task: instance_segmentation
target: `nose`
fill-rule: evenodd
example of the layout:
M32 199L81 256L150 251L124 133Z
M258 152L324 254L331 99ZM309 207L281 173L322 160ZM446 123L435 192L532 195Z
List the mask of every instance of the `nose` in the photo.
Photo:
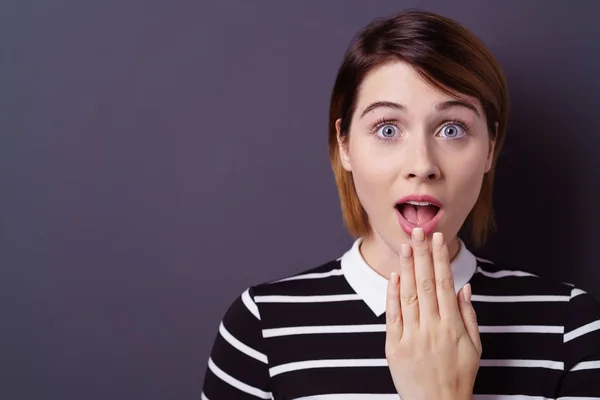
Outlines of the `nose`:
M405 158L406 162L403 175L407 179L415 181L433 181L439 179L441 174L436 155L433 150L428 138L424 135L420 137L414 137L409 139L406 147Z

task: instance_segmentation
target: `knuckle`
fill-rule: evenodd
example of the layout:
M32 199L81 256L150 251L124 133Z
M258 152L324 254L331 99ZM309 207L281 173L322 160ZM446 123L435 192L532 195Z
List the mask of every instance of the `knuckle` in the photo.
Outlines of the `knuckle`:
M419 285L423 291L424 292L431 292L435 291L435 286L436 288L435 282L433 278L423 278L419 280Z
M400 316L399 314L395 312L391 312L390 314L389 312L388 319L389 323L394 324L398 323L400 320Z
M475 311L471 306L471 308L467 310L463 313L463 317L466 323L478 324L477 318L477 316Z
M478 322L478 320L476 312L472 309L468 314L469 321L475 324L479 323Z
M430 254L429 249L427 246L428 245L419 245L421 246L417 246L414 250L415 256L419 257L423 257L428 255Z
M417 295L415 294L411 294L413 295L403 295L401 298L402 303L408 306L416 305L418 301Z
M437 285L442 291L447 292L453 291L455 290L454 283L454 279L451 277L442 277L437 279Z
M457 344L464 335L465 331L464 324L459 321L447 321L443 324L442 335L444 340L448 343Z

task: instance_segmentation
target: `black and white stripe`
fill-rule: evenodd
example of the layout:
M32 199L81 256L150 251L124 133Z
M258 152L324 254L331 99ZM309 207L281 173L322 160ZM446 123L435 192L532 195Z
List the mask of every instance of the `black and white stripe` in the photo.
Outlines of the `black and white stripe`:
M344 279L339 259L296 276L253 287L242 294L229 308L220 326L209 361L203 388L202 399L215 400L257 399L388 400L398 399L384 355L385 331L385 315L376 316ZM476 272L471 280L473 304L477 312L484 352L474 390L475 400L600 399L600 305L589 294L568 284L548 282L537 276L523 271L503 269L485 260L478 259Z

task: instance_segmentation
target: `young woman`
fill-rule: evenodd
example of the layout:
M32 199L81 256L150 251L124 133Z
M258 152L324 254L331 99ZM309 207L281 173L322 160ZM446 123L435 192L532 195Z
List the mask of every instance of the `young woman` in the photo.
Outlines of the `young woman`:
M506 133L508 96L504 75L493 56L472 33L450 19L432 13L410 10L368 25L353 41L344 58L333 89L330 108L329 141L330 158L339 191L345 223L356 241L340 258L288 278L250 287L230 306L218 330L205 377L202 398L211 400L262 399L313 399L346 400L388 399L419 400L600 398L600 305L587 293L568 284L550 282L528 273L477 258L457 235L462 228L470 233L474 244L483 244L492 223L492 189L495 165Z

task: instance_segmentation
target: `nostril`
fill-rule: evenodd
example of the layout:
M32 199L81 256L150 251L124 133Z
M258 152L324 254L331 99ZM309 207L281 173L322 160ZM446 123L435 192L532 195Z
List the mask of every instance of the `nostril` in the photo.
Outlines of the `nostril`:
M408 178L417 178L415 177L420 176L424 177L421 179L436 180L438 176L438 174L434 173L427 174L425 179L425 175L422 175L413 173L409 173L408 176Z

